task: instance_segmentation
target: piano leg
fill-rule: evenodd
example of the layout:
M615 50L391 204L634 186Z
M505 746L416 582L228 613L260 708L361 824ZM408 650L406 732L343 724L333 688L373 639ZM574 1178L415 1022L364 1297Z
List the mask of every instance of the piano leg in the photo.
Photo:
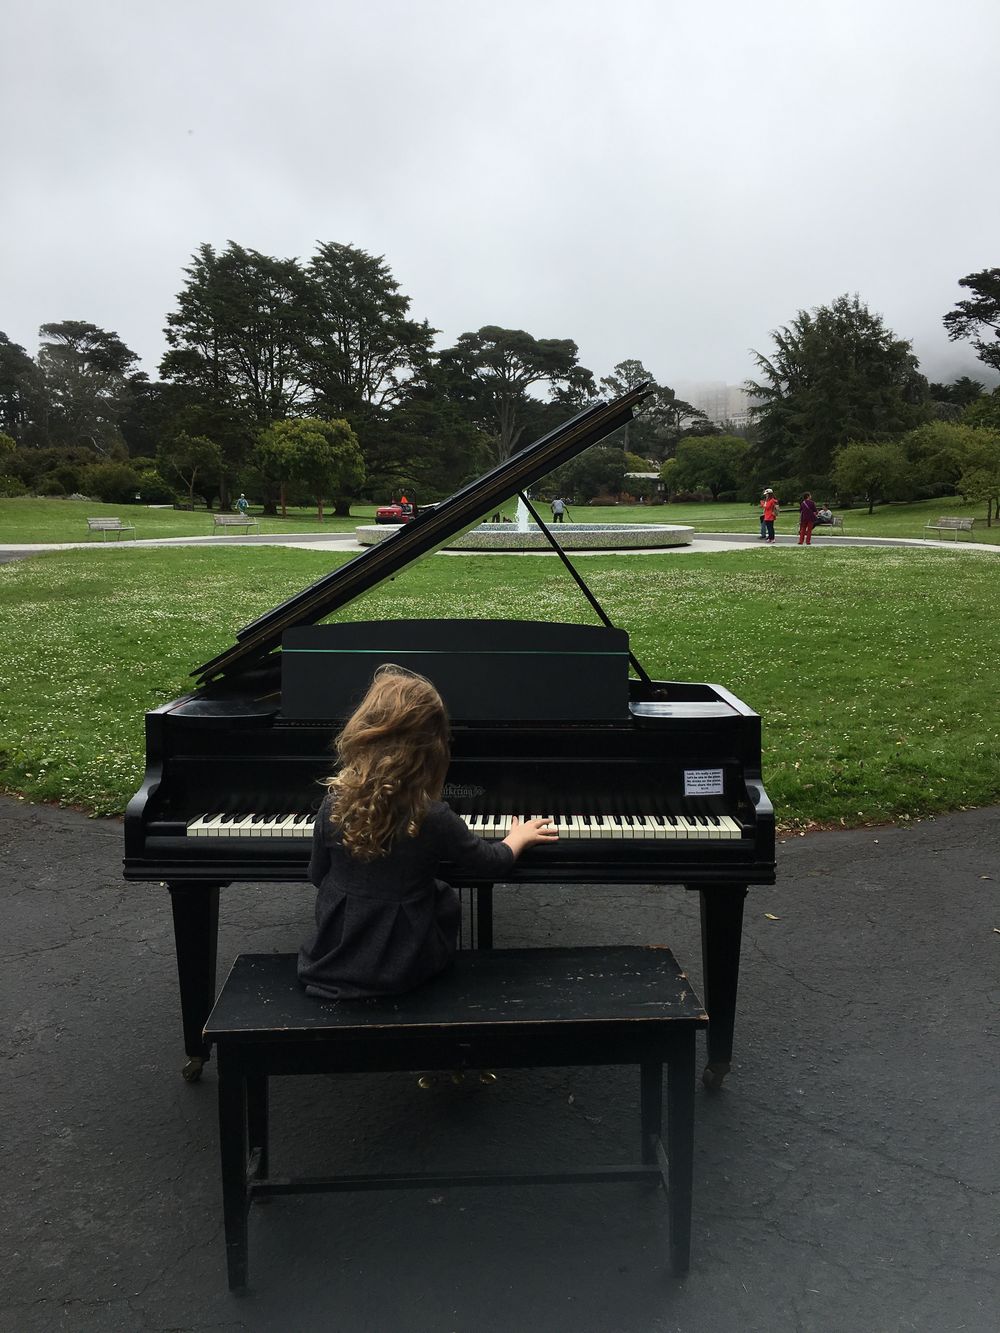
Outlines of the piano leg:
M171 897L185 1048L188 1059L182 1071L185 1082L197 1082L210 1052L203 1039L203 1029L215 999L219 896L220 884L198 883L168 883Z
M743 914L747 888L729 885L700 885L704 989L704 1001L710 1020L707 1036L708 1062L702 1076L705 1088L718 1089L729 1071L731 1062L739 970Z

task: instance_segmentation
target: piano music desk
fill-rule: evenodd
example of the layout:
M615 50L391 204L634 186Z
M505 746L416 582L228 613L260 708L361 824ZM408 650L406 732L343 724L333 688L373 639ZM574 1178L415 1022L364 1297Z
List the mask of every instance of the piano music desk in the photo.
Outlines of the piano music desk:
M205 1026L205 1039L217 1046L221 1169L229 1286L236 1291L248 1282L248 1212L253 1200L280 1194L504 1184L606 1182L645 1179L662 1182L668 1191L670 1260L675 1274L689 1270L696 1031L708 1024L707 1014L669 950L655 947L598 947L463 951L445 973L404 996L348 1002L324 1002L307 996L298 981L295 955L240 955ZM275 1075L445 1069L592 1066L632 1064L640 1067L640 1163L566 1171L445 1173L431 1172L290 1179L270 1176L268 1078ZM667 1147L661 1141L663 1064L668 1066Z

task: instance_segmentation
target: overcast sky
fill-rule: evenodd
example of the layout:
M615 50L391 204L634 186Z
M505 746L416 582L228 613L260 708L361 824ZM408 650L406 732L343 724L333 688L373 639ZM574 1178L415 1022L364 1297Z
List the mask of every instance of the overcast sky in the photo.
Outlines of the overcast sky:
M384 256L417 316L440 330L440 347L487 323L578 342L581 362L601 376L622 358L640 358L661 383L744 379L753 369L750 349L769 350L769 334L803 310L855 291L914 347L929 378L988 377L966 344L948 344L940 319L962 296L959 277L1000 263L999 81L1000 3L986 0L362 0L4 0L0 7L0 329L34 355L42 322L81 318L117 332L153 375L165 347L161 331L196 246L234 241L273 255L308 257L319 240L349 243Z

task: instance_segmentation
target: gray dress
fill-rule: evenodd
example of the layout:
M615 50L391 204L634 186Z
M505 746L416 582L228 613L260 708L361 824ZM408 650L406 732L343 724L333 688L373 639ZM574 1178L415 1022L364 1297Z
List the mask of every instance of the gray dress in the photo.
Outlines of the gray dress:
M443 802L432 803L417 837L397 836L386 856L370 861L361 861L345 852L339 832L330 825L330 796L324 799L316 819L309 877L318 890L315 909L316 933L299 951L298 973L308 993L327 999L348 999L405 993L445 968L456 950L460 915L457 892L437 877L442 868L455 879L499 879L513 864L514 856L507 844L487 842L470 833L463 821Z

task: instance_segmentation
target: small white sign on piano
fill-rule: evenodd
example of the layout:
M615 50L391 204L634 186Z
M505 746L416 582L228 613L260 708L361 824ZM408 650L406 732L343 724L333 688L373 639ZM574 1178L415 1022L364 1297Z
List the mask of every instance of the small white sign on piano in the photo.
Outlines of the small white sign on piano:
M710 769L684 770L684 796L699 796L722 795L724 790L723 785L723 769Z

